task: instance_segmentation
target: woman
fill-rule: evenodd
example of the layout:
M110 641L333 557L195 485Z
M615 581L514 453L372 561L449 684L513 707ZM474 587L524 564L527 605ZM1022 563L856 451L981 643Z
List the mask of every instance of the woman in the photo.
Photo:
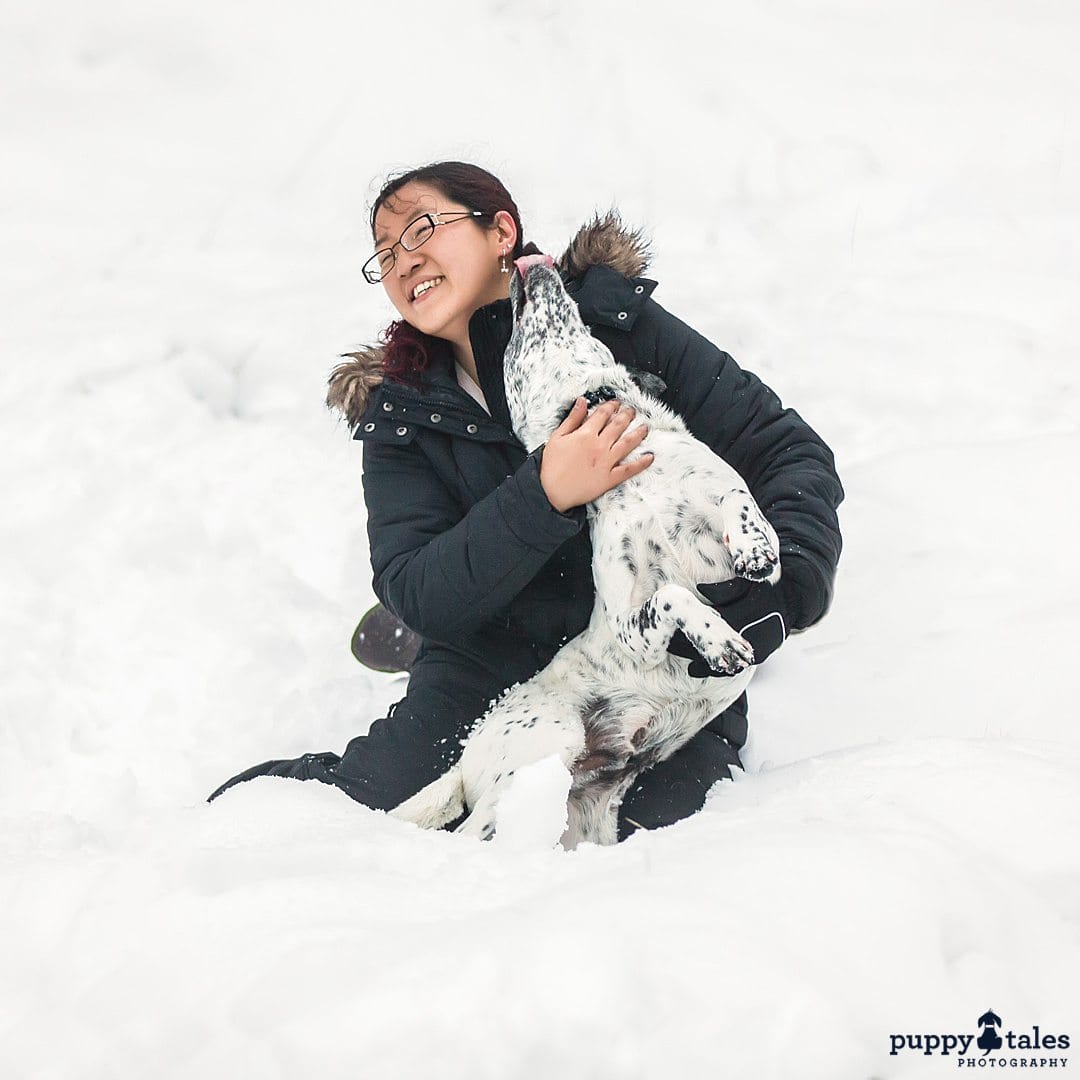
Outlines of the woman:
M363 481L375 591L381 602L424 640L412 667L406 696L339 755L324 752L255 766L224 784L211 799L233 784L263 774L322 780L374 809L391 809L433 780L455 761L470 725L505 687L529 678L588 623L594 596L584 504L649 466L651 458L622 463L647 432L626 433L633 412L610 401L589 411L583 398L543 448L529 455L511 432L502 381L502 356L511 332L509 285L514 259L539 250L524 241L518 208L498 178L472 164L440 161L388 180L372 207L371 222L375 253L364 268L365 278L382 286L401 317L385 333L382 346L358 350L332 374L328 402L342 411L365 445ZM841 544L836 509L844 495L827 445L760 381L650 298L657 282L641 277L648 258L640 238L611 215L584 225L557 264L589 330L685 420L690 430L741 473L781 540L782 580L776 587L737 581L703 591L737 630L752 623L801 630L821 619L828 607ZM714 781L728 777L746 737L745 695L672 757L644 774L620 810L620 836L672 823L698 810ZM759 663L784 640L747 632ZM696 656L684 637L671 648L685 657ZM690 672L711 677L698 659Z

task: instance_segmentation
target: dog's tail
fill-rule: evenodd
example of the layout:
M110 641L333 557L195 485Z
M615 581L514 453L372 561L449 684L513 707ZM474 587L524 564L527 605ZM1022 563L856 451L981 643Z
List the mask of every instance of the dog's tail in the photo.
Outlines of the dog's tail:
M442 828L462 815L466 808L462 771L460 765L455 765L442 776L391 811L392 816L411 822L423 828L434 829Z

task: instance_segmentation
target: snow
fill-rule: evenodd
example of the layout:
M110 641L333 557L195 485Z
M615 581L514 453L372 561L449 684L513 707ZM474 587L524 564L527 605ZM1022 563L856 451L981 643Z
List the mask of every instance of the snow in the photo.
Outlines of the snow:
M518 769L500 797L496 810L496 843L500 846L523 850L550 850L558 844L567 827L568 819L567 801L570 793L571 774L558 755L551 755L536 762Z
M757 5L500 3L419 6L406 24L390 7L328 1L263 9L240 3L45 0L0 12L2 302L0 608L0 903L5 916L0 988L5 1074L17 1077L713 1077L931 1078L957 1069L955 1058L889 1053L890 1033L977 1033L976 1018L992 1007L1009 1029L1070 1033L1080 999L1080 737L1076 730L1077 506L1080 240L1079 13L1063 0L942 4L783 0ZM522 209L527 236L554 253L591 211L614 204L653 235L658 300L761 376L833 446L848 497L841 511L845 548L833 611L817 629L792 639L755 680L745 772L715 787L699 816L610 849L547 850L543 812L518 803L518 841L488 844L414 829L315 783L260 779L207 806L205 796L229 775L260 760L342 747L403 692L403 680L359 670L347 648L355 620L372 602L357 446L320 405L337 354L373 338L393 313L381 292L362 283L368 202L389 170L444 156L478 161L503 177ZM514 793L556 793L561 778L542 771Z

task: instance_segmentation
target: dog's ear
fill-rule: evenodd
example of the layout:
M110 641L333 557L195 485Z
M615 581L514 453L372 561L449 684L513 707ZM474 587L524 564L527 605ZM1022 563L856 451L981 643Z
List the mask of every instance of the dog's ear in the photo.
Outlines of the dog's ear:
M518 321L524 297L524 285L522 277L515 268L512 272L509 288L509 295L511 303L512 317L515 324Z
M666 382L659 376L647 371L636 368L627 368L627 373L634 384L645 393L653 397L660 398L667 388Z

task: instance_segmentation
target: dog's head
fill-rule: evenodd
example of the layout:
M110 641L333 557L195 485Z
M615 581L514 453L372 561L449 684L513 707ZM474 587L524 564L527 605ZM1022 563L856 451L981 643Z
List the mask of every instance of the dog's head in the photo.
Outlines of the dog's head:
M517 259L510 284L513 331L504 355L504 383L512 424L519 441L530 451L545 442L561 422L579 395L602 386L612 387L621 398L636 390L625 369L615 361L609 349L589 333L550 256L534 255Z

